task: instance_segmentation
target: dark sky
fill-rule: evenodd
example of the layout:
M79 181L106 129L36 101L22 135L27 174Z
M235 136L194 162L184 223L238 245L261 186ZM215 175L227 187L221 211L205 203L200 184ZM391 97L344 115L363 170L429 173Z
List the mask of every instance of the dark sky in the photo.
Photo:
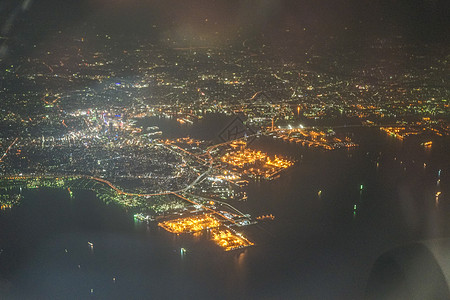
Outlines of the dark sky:
M260 35L275 36L280 32L300 33L305 31L317 36L342 35L353 35L356 39L370 35L401 35L411 42L448 42L450 23L450 1L445 0L265 0L127 0L4 0L0 2L0 16L1 36L13 39L40 39L50 32L60 30L79 30L88 33L106 33L119 35L147 37L157 39L180 36L202 37L207 40L226 43L230 40Z

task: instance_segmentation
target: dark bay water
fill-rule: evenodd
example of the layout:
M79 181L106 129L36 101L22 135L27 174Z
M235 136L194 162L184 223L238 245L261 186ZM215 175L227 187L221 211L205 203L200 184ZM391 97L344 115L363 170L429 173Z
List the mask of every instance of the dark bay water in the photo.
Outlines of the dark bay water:
M202 236L176 236L159 229L155 224L149 226L134 222L131 214L116 206L103 204L93 193L77 191L73 200L68 197L67 191L45 190L24 192L24 201L12 211L0 211L0 248L4 250L0 255L0 294L13 299L84 299L89 298L106 299L241 298L264 299L358 299L362 297L371 266L381 253L396 246L416 240L450 236L450 201L449 194L450 169L449 140L439 139L430 150L425 150L415 140L400 142L386 136L375 128L352 128L355 140L362 145L357 149L326 152L314 151L267 138L254 141L251 146L272 153L280 153L298 160L297 164L278 179L268 182L252 182L248 188L249 201L236 203L236 207L253 215L272 213L277 219L246 228L245 232L257 245L243 251L225 253ZM221 131L230 119L225 117L204 119L201 125L181 126L174 120L148 119L148 126L158 126L170 136L189 134L193 137L213 139L217 131ZM441 191L439 206L435 206L435 194ZM179 254L181 246L189 251L184 255ZM95 244L92 251L88 245L89 241ZM441 172L439 185L437 181L439 168ZM356 204L358 213L352 215Z

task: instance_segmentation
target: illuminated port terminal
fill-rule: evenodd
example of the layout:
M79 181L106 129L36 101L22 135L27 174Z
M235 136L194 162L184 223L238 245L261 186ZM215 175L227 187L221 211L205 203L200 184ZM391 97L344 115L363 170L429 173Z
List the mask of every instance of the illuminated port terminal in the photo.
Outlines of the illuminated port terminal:
M422 135L431 136L440 136L440 137L448 135L448 132L443 128L436 125L430 123L430 124L422 122L418 122L403 126L392 126L380 127L380 130L387 133L387 134L400 140L404 139L411 136L418 136ZM422 144L426 147L430 147L433 143L431 141L427 141Z
M247 247L254 245L255 244L251 242L239 233L237 233L232 230L228 228L225 229L215 228L211 230L212 240L218 245L226 251L230 251Z
M265 153L247 148L247 144L242 141L235 141L229 145L235 150L228 152L220 158L220 161L229 165L241 173L253 177L262 177L268 179L272 178L283 170L288 168L294 164L292 161L275 156L272 158Z
M406 137L411 135L415 135L419 133L418 131L411 131L409 130L405 127L380 127L380 130L385 132L391 136L392 136L400 140L402 140Z
M271 135L275 138L279 138L287 142L290 142L302 145L303 146L315 148L321 148L325 150L332 150L342 148L353 148L358 146L357 144L352 142L349 137L342 138L338 138L333 130L329 129L324 131L314 128L285 128L281 129L273 129L269 131L269 135Z
M221 225L218 219L209 214L201 214L203 215L198 215L162 222L157 225L172 233L177 233L175 234L184 233L191 233L200 231L211 228L217 227Z
M275 216L271 214L266 214L268 215L262 215L255 218L258 220L274 220L275 218Z
M185 233L196 233L205 230L210 229L211 239L218 245L226 251L236 250L254 245L255 244L251 242L241 234L224 225L215 217L209 214L203 214L162 222L157 225L172 233L178 234Z

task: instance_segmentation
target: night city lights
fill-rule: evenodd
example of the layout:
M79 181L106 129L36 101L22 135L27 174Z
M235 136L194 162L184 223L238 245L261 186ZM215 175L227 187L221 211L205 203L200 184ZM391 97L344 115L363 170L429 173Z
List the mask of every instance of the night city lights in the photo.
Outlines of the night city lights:
M0 299L450 299L450 131L450 1L430 0L320 0L217 0L211 1L1 0L0 5Z

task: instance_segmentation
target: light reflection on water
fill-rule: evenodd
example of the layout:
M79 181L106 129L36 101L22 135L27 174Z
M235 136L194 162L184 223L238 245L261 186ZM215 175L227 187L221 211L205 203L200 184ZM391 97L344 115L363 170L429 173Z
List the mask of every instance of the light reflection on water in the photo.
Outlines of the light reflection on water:
M277 180L269 182L259 181L251 183L248 188L249 201L236 203L237 208L253 215L272 213L276 216L276 221L260 223L244 234L257 243L255 247L226 253L209 240L207 234L175 235L162 230L154 224L135 223L132 216L113 205L106 206L91 193L80 192L71 200L66 192L44 191L34 192L24 191L25 198L21 206L0 213L0 248L5 249L0 256L4 277L11 280L13 295L27 296L22 290L39 295L58 297L65 292L81 298L88 296L92 287L98 297L137 298L142 295L151 295L156 298L173 298L186 296L226 298L277 298L280 289L287 298L309 297L331 299L346 297L356 299L360 297L372 263L380 253L398 244L424 238L449 236L449 221L446 216L450 210L449 191L449 163L444 146L428 150L384 137L371 128L354 133L361 145L359 149L325 152L302 149L295 145L269 140L255 141L252 145L265 151L298 157L301 161ZM442 193L439 206L435 206L437 187ZM87 241L95 241L95 252L86 247ZM353 206L358 203L358 214L353 218ZM180 248L185 248L186 252L181 256ZM117 278L113 286L112 277Z

